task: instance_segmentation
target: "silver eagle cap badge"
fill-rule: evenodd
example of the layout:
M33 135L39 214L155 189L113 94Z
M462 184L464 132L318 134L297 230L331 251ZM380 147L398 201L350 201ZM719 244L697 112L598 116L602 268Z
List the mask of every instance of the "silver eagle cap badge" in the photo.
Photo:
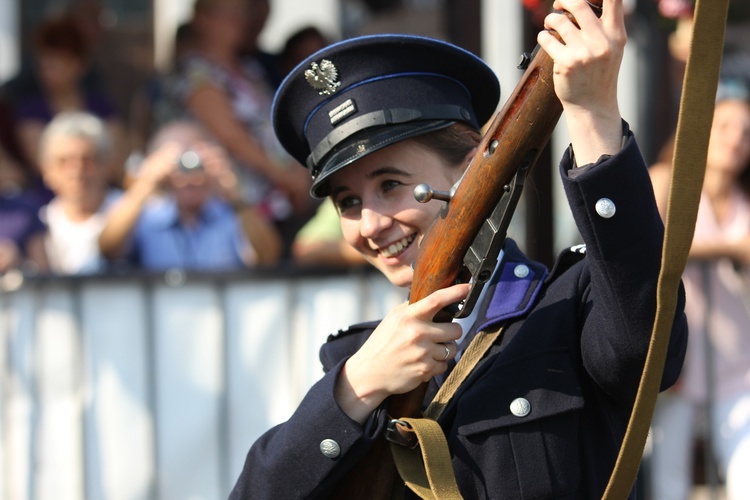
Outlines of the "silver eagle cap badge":
M315 62L311 62L311 68L306 70L304 74L307 82L322 95L332 95L341 84L338 80L338 72L335 66L331 61L324 59L319 64Z

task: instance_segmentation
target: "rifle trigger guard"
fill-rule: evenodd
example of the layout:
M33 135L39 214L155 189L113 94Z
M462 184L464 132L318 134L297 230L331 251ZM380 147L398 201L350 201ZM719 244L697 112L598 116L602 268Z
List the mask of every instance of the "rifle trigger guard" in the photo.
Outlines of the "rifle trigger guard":
M391 419L386 426L385 434L385 438L389 441L404 447L411 449L415 449L419 444L419 439L409 423L399 419Z

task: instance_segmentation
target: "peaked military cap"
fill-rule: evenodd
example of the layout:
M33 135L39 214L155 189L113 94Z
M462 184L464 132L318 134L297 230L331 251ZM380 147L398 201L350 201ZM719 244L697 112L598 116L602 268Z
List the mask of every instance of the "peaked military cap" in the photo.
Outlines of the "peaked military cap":
M478 129L494 114L500 95L499 83L493 71L479 58L463 49L442 41L411 35L374 35L350 39L328 46L302 62L285 78L275 96L272 112L273 125L280 142L291 155L310 169L313 179L311 195L322 198L328 194L326 180L330 175L365 155L404 139L462 122Z

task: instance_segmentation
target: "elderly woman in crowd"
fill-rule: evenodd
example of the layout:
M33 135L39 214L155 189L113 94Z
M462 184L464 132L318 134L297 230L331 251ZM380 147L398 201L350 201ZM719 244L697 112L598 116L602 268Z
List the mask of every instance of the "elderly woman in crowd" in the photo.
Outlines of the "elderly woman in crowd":
M108 168L111 152L111 140L104 122L92 114L81 112L65 112L57 115L44 130L40 140L39 159L44 182L56 195L43 210L42 215L47 227L46 248L52 272L63 274L88 274L101 272L106 269L106 262L100 253L97 241L106 220L107 214L121 193L108 185Z

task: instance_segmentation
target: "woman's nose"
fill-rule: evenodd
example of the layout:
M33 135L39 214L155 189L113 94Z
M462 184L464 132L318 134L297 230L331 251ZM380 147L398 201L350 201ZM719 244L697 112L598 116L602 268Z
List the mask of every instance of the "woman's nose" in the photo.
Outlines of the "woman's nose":
M360 233L363 238L374 238L382 231L390 226L392 220L391 217L371 208L363 208L361 212L361 218Z

